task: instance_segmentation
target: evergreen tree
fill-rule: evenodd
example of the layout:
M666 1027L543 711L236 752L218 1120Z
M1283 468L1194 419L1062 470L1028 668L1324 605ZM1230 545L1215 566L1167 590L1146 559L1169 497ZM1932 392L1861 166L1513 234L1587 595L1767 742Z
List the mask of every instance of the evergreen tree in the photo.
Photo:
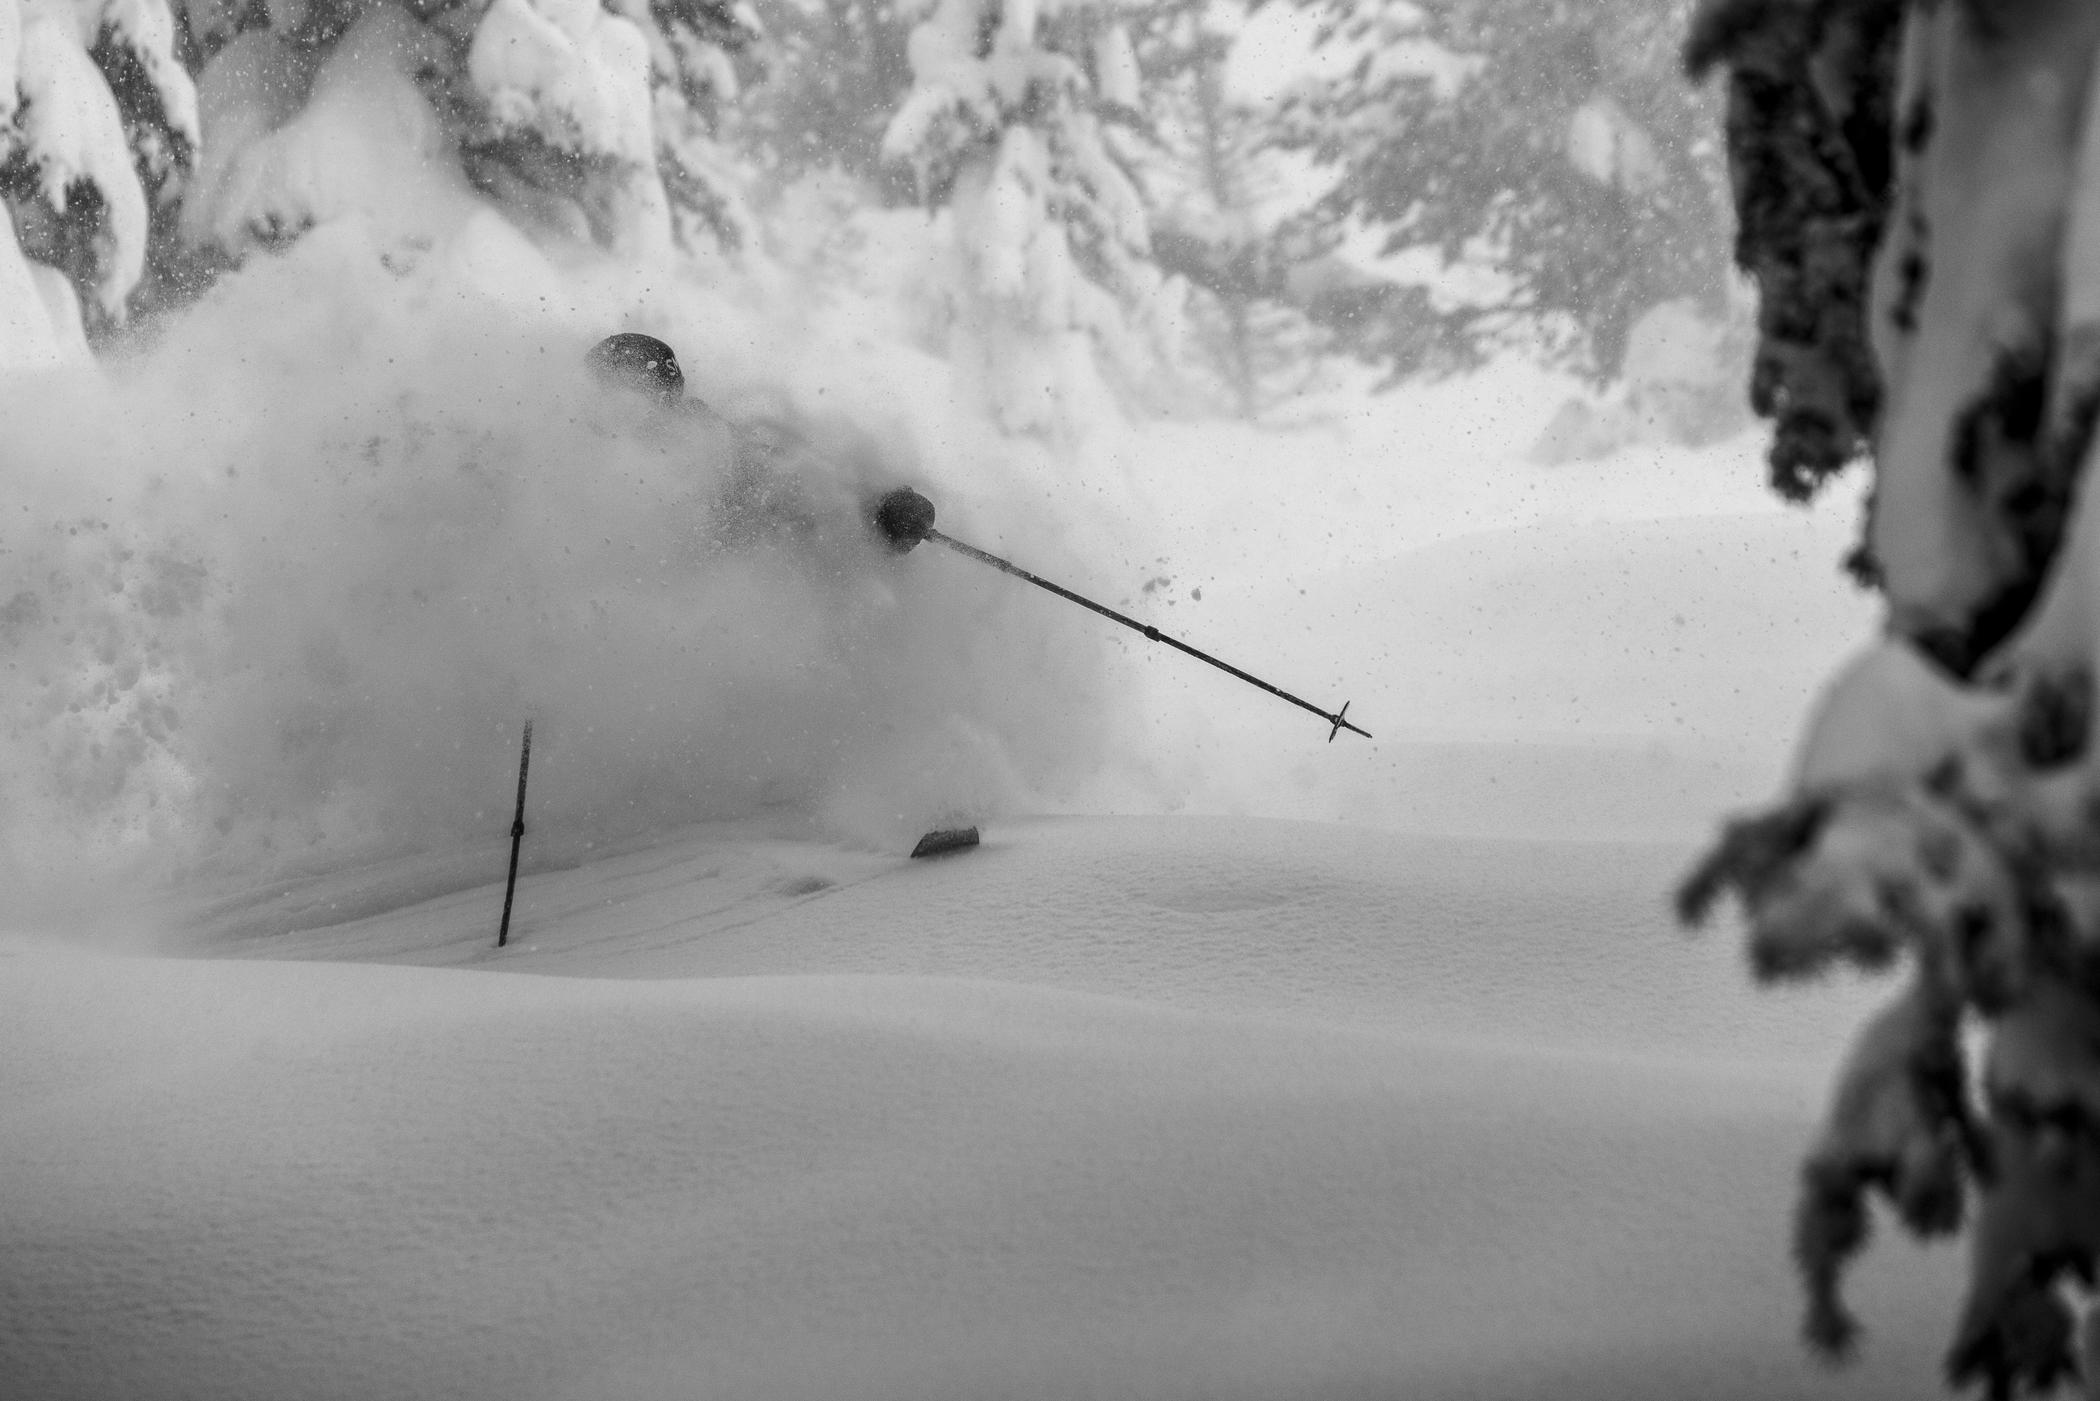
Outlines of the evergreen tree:
M1326 247L1343 245L1362 229L1379 236L1385 255L1418 248L1489 274L1461 298L1389 282L1363 286L1323 310L1345 345L1395 374L1462 365L1514 335L1542 342L1549 355L1601 379L1616 371L1631 327L1643 312L1664 301L1690 297L1718 317L1728 297L1728 218L1710 95L1680 83L1674 52L1688 0L1297 0L1318 17L1320 54L1343 71L1304 84L1288 101L1289 140L1334 177L1312 214L1309 228Z
M74 299L89 337L102 338L134 311L191 295L215 270L336 216L386 209L425 223L487 205L542 235L571 236L640 253L672 245L736 248L750 237L738 175L718 136L739 80L734 61L755 39L755 21L735 0L432 0L173 0L0 0L0 189L20 248L0 249L0 275L17 287L52 287L42 268L64 279L46 298L62 321Z
M1735 821L1684 889L1683 911L1694 920L1731 890L1747 912L1753 966L1767 979L1808 979L1835 967L1897 972L1902 986L1857 1037L1801 1173L1792 1252L1803 1274L1811 1344L1841 1355L1860 1333L1841 1293L1845 1269L1867 1242L1876 1197L1919 1237L1969 1233L1968 1288L1945 1364L1950 1383L1998 1397L2056 1394L2100 1359L2100 1316L2077 1317L2100 1265L2100 908L2092 873L2100 841L2100 746L2095 745L2100 499L2091 490L2100 390L2100 6L2080 2L2008 6L1844 0L1814 5L1708 0L1690 47L1694 68L1726 67L1729 149L1742 225L1741 256L1763 299L1755 388L1759 410L1775 419L1774 484L1800 495L1866 447L1874 483L1864 572L1887 601L1885 628L1826 688L1801 742L1793 797L1772 812Z
M34 5L0 0L0 195L9 236L0 241L0 295L38 315L53 354L79 342L84 332L99 338L125 318L130 299L147 275L149 252L157 243L199 141L198 95L178 56L176 22L163 0L50 0Z
M1237 414L1251 419L1268 403L1302 384L1315 360L1313 329L1295 306L1280 218L1273 123L1227 94L1223 75L1234 40L1227 25L1244 17L1239 7L1210 0L1167 0L1132 16L1133 41L1142 77L1146 139L1128 146L1150 208L1153 256L1162 271L1183 278L1195 292L1189 305L1190 349L1221 379Z
M1072 432L1096 399L1098 374L1131 393L1171 361L1177 309L1172 291L1151 262L1146 208L1126 164L1111 148L1105 129L1137 113L1139 74L1122 18L1107 0L934 0L908 43L915 87L886 131L885 154L910 165L922 202L949 213L960 290L955 363L977 376L987 408L1007 430L1057 436Z
M741 0L648 0L645 23L639 13L629 12L650 44L656 139L656 166L672 209L675 235L688 250L715 246L734 251L748 247L757 234L748 206L744 179L727 132L749 76L755 71L762 30L754 11Z

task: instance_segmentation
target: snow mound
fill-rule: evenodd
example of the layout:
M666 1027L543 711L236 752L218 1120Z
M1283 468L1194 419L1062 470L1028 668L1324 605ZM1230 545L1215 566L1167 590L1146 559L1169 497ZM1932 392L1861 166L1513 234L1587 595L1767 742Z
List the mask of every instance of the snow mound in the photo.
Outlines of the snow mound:
M1768 1243L1804 1119L1792 1077L1746 1070L1552 1054L1198 1013L1007 983L847 976L620 982L392 968L123 960L16 945L0 985L0 1375L35 1397L781 1397L1538 1395L1609 1398L1813 1396L1829 1386L1790 1350L1787 1264ZM1867 1280L1882 1331L1851 1395L1923 1395L1940 1280Z
M1843 1029L1866 1004L1840 995L1788 1000L1746 995L1736 954L1723 939L1690 943L1676 934L1662 895L1689 860L1685 846L1419 837L1372 829L1244 818L1049 818L993 825L971 854L920 863L745 822L701 825L678 837L585 861L534 833L507 950L493 949L506 849L398 861L230 894L199 908L168 950L249 957L376 961L599 977L736 977L817 974L990 979L1155 1002L1189 1011L1260 1015L1604 1054L1806 1067L1811 1078L1844 1048Z

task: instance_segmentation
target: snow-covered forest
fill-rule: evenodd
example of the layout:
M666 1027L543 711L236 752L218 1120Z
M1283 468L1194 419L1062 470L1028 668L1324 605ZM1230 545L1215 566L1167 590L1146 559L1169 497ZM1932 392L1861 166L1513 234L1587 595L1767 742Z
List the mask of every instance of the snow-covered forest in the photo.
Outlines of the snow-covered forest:
M825 3L173 5L9 2L1 56L9 310L4 364L38 365L120 350L260 256L283 256L308 236L356 237L397 276L434 257L515 281L507 256L570 268L595 259L776 299L874 299L907 337L967 373L986 413L1008 431L1056 436L1104 412L1255 415L1320 380L1323 358L1354 355L1395 381L1518 346L1605 383L1625 375L1674 387L1739 317L1727 268L1727 202L1711 101L1677 79L1673 44L1682 6L1638 0L1607 7L1308 2L1256 11L1237 0L1038 4ZM1709 434L1728 414L1710 405L1671 427Z
M2089 444L2092 71L2100 11L2077 0L0 0L0 1397L1916 1397L1953 1385L2019 1395L2080 1384L2093 1330L2090 712L2078 475ZM1740 916L1762 981L1799 981L1841 966L1882 976L1761 992L1736 938L1686 939L1678 921ZM587 351L618 331L667 341L642 388ZM985 565L984 550L1122 616L1136 631ZM876 511L907 485L935 508L903 537Z

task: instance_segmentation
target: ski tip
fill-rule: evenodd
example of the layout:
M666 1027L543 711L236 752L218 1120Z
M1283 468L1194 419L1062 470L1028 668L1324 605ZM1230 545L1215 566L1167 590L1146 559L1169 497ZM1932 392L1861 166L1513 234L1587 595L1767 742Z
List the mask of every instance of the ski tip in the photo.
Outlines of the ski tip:
M911 858L922 858L951 853L977 846L981 840L977 826L970 826L962 828L933 830L923 835L910 853Z

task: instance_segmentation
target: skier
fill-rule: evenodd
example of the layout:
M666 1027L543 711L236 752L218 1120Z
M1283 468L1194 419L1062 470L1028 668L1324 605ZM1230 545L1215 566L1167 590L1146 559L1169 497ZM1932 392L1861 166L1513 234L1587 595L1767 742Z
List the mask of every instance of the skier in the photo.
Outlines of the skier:
M609 429L637 433L645 439L691 450L702 449L702 440L716 438L710 446L721 452L731 450L734 428L704 400L686 394L684 374L672 347L658 338L638 332L622 332L603 338L586 353L585 362L596 382L615 392L608 398L616 408L626 410Z
M601 381L641 396L655 406L718 425L731 442L731 475L714 506L716 540L731 545L784 537L814 549L836 579L861 566L842 566L835 526L851 513L854 542L849 552L861 558L870 539L880 539L892 554L906 554L928 539L1037 586L1209 664L1316 715L1330 724L1329 742L1345 729L1369 738L1371 734L1347 718L1348 705L1333 713L1138 621L935 529L934 503L908 486L875 491L865 469L884 466L872 440L846 438L843 443L862 470L862 483L849 483L839 457L823 453L794 416L735 425L698 399L684 395L684 378L671 347L654 337L630 332L607 337L590 351L586 361ZM818 484L829 487L831 511L814 509ZM962 836L959 832L929 834L929 838ZM976 841L975 828L967 830L970 845Z
M890 475L887 456L872 439L842 423L813 420L782 404L728 418L699 397L687 394L684 374L673 348L660 338L637 332L621 332L602 339L584 357L594 379L641 412L621 427L657 449L725 466L705 508L709 535L720 546L735 548L787 544L813 548L830 571L839 567L842 543L865 544L879 488L877 474Z

